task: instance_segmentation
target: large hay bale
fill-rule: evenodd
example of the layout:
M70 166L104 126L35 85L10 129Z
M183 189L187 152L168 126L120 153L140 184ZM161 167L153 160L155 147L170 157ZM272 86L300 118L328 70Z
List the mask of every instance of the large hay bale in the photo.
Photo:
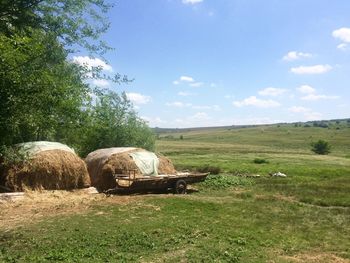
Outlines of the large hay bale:
M33 152L33 153L26 162L22 164L3 167L0 177L2 177L0 181L7 188L13 191L22 191L26 189L36 190L41 189L50 190L84 188L90 186L90 178L88 174L85 162L78 157L73 151L69 151L58 147L58 149L53 149L56 147L50 147L50 149L42 151L41 150Z
M162 155L158 154L157 156L159 160L159 164L158 173L161 174L176 174L177 172L171 160L166 157Z
M140 177L144 175L139 168L131 155L137 152L147 152L146 150L138 148L125 147L123 148L112 148L96 150L88 155L85 160L87 164L92 186L96 187L100 191L111 189L116 187L116 182L113 175L120 174L129 175L129 173L133 176L135 172L135 177ZM159 161L159 165L157 168L157 174L176 174L176 170L170 160L163 156L157 155Z

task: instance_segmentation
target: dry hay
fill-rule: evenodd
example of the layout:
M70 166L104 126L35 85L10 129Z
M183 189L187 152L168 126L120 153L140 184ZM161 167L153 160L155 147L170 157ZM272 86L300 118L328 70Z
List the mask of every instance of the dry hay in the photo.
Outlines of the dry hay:
M283 259L287 260L287 262L294 263L349 263L350 261L349 259L342 258L336 255L330 253L320 252L319 253L315 252L310 252L312 253L304 253L293 256L282 256Z
M133 148L126 151L113 154L106 158L100 156L96 158L94 158L92 153L91 157L85 159L91 180L91 184L95 187L100 191L102 191L114 188L117 186L113 175L118 174L127 175L133 177L141 177L142 173L131 156L130 157L130 153L134 152L145 151L144 149L137 148ZM171 161L167 158L158 154L159 163L158 174L176 174L176 171ZM129 186L129 181L123 180L119 180L119 184L123 186Z
M159 160L159 164L158 173L161 174L167 174L165 175L172 174L176 174L177 172L174 167L173 162L172 164L171 160L166 157L159 154L157 156Z
M126 205L132 202L141 202L144 198L137 196L115 196L107 197L103 194L92 194L86 189L78 189L80 190L68 191L61 190L47 191L28 191L24 192L24 198L20 200L8 201L0 201L0 232L7 231L12 229L41 221L51 217L73 214L85 214L86 212L99 207L104 207L110 205Z
M90 186L90 181L85 162L73 153L62 150L49 150L47 151L43 151L36 154L28 161L24 164L20 166L5 167L0 175L2 178L0 181L5 187L13 191L23 191L26 189L36 190L45 189L47 190L85 188Z

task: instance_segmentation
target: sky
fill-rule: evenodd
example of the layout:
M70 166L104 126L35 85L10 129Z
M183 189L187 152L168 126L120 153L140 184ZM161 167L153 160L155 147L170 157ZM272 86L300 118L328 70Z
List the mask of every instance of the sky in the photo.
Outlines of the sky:
M148 122L151 127L177 128L289 122L345 118L350 118L350 1L344 0L197 0L119 0L107 15L111 23L108 32L102 37L115 49L104 56L109 61L108 65L98 58L91 58L83 53L75 54L73 61L102 66L106 74L122 73L135 80L131 83L120 85L98 79L92 84L119 92L125 91L139 115Z

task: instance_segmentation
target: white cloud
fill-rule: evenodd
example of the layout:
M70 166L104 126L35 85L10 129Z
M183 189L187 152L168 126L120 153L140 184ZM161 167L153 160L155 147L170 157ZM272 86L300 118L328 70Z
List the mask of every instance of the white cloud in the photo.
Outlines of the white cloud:
M180 81L185 82L194 82L194 79L192 77L186 76L181 76L180 79Z
M194 82L196 83L191 83L190 86L193 87L200 87L204 85L204 83L200 82Z
M300 106L294 106L288 109L288 110L293 113L298 113L303 114L305 120L309 121L310 120L318 120L322 118L322 114L321 113L312 111L311 109Z
M322 115L323 116L321 113L315 112L308 112L304 114L305 119L308 120L318 120L322 119Z
M221 111L221 107L218 105L214 105L210 106L192 106L192 109L201 110L208 110Z
M207 113L203 112L197 112L197 113L190 117L190 119L197 120L206 120L210 119Z
M107 80L103 79L94 79L93 82L93 84L99 87L105 87L110 86L110 84Z
M94 67L99 67L103 70L105 70L111 72L113 71L112 67L106 63L102 60L98 58L91 58L87 56L74 56L73 58L73 62L80 65L85 67L89 70L90 70Z
M259 91L259 95L264 96L273 96L275 97L281 95L286 92L286 89L282 89L278 88L269 87Z
M143 95L139 93L126 93L127 98L133 103L137 105L146 104L150 102L151 101L151 97L149 96Z
M182 96L186 96L184 97L188 96L196 95L194 94L189 92L181 91L177 93L179 94L177 95Z
M193 4L191 5L197 4L203 2L203 0L182 0L182 3L185 4Z
M280 105L281 104L276 101L272 100L266 100L258 99L257 97L253 96L252 96L240 101L235 101L234 100L233 105L237 107L249 106L253 106L261 108L268 108L275 107L279 107Z
M297 74L322 74L327 72L331 70L333 68L329 65L315 65L313 66L304 66L294 67L290 69L291 72Z
M299 52L295 51L291 51L287 53L282 59L285 61L293 61L303 58L308 58L312 57L312 54L308 53Z
M317 92L315 91L317 90L312 87L308 85L303 85L299 87L298 86L297 90L302 93L305 94L311 94Z
M338 96L333 96L318 94L317 93L316 89L308 85L303 85L297 88L297 90L301 93L306 95L300 98L303 100L310 101L315 101L323 99L328 100L334 99L338 99L340 97Z
M217 124L207 113L203 112L196 112L195 114L188 116L184 118L177 118L171 123L177 127L197 127L212 126Z
M178 102L180 101L177 101L173 102L168 102L164 105L171 107L176 107L178 108L189 107L193 105L189 103Z
M333 31L332 33L333 37L339 39L344 42L349 43L350 43L350 28L343 27Z
M171 107L184 108L189 108L197 110L207 110L220 111L221 109L222 108L218 105L194 105L191 103L184 103L179 101L176 101L172 102L168 102L164 105Z
M187 76L179 76L181 77L177 80L173 81L174 86L175 85L178 85L182 83L187 83L191 85L194 84L195 81L193 77Z
M302 100L311 101L315 101L324 99L325 100L330 100L337 99L340 97L338 96L332 96L326 95L316 94L310 93L312 94L308 94L308 95L301 98Z
M348 48L348 44L344 43L342 43L338 45L337 48L343 51L347 50Z
M308 108L303 107L299 106L292 106L294 107L290 107L288 110L291 112L296 113L304 113L312 111Z
M205 83L197 81L192 77L188 76L179 76L181 77L177 80L173 81L173 82L174 85L178 85L182 83L185 83L192 87L200 87L204 85ZM212 88L213 86L213 82L211 86Z
M162 120L160 117L153 117L141 116L142 119L146 121L149 125L149 126L154 127L161 126L159 125L167 124L167 121Z

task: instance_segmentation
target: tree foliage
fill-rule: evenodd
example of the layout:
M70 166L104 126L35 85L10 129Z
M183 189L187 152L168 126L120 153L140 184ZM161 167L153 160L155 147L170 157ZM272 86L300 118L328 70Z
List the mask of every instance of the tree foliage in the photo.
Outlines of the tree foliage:
M104 15L112 5L107 4L105 0L2 0L0 3L0 28L3 33L9 36L15 34L19 31L27 31L33 29L37 29L55 35L62 45L68 48L75 46L80 46L94 53L102 54L109 48L105 42L98 40L100 36L107 31L109 24Z
M94 150L101 148L107 148L112 146L116 147L135 146L147 149L152 150L154 146L155 138L152 131L142 119L138 117L131 104L124 92L120 95L114 92L108 91L97 91L96 97L90 106L87 115L86 122L82 131L80 146L81 146L80 150L83 156Z
M312 149L311 149L314 153L322 155L325 155L330 153L331 146L330 145L327 141L321 140L319 140L316 142L311 143Z
M0 34L0 74L1 87L0 92L0 144L10 145L18 142L49 139L54 139L56 131L62 126L69 125L75 121L81 113L81 107L86 100L89 90L86 84L82 82L80 69L77 65L67 62L66 58L67 54L60 44L52 35L43 33L37 30L32 30L30 35L19 33L10 37Z
M106 31L109 25L104 15L111 6L107 4L105 0L1 0L0 5L0 140L0 146L7 146L22 142L40 140L54 140L72 145L84 154L101 147L124 146L137 146L151 149L155 143L151 132L144 121L139 118L124 94L120 95L114 92L94 91L86 83L86 78L102 78L117 82L129 81L126 77L118 74L112 77L104 75L101 68L89 68L75 64L68 60L68 55L79 46L93 54L102 54L109 49L107 45L99 39L100 35Z

